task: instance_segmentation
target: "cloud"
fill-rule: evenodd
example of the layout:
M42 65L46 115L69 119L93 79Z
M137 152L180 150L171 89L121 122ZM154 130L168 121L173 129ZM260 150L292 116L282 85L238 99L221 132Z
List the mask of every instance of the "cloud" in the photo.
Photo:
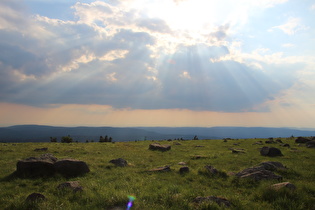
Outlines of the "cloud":
M233 54L229 35L232 25L225 23L208 28L207 33L196 36L186 31L179 33L169 25L167 21L160 18L144 18L139 11L128 7L124 4L112 4L100 1L96 1L89 4L77 2L72 8L76 17L75 21L54 19L39 15L29 15L27 11L21 10L16 2L12 4L8 2L2 3L1 8L7 8L13 13L0 15L3 27L0 31L0 88L0 101L45 107L55 104L91 104L111 106L115 109L183 109L234 112L252 111L261 104L267 101L272 100L294 84L294 74L296 70L301 68L301 64L289 65L278 61L282 54L257 51L257 53L240 60L236 59L237 55ZM297 31L296 25L289 30ZM29 23L21 24L20 20ZM280 30L285 30L284 25Z
M283 31L284 33L289 35L293 35L297 32L301 30L305 30L309 28L307 27L301 23L301 19L299 18L290 17L286 23L282 25L272 27L270 30L271 32L274 29L279 29Z

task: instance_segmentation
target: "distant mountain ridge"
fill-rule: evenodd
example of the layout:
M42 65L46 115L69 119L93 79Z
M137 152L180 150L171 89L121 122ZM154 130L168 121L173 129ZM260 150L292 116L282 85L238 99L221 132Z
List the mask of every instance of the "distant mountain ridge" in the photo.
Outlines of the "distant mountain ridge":
M99 141L99 137L107 135L112 137L114 141L154 140L173 139L177 138L190 139L197 135L199 139L210 139L233 138L258 138L279 137L302 136L315 136L315 130L304 130L285 128L252 127L208 127L210 128L202 127L86 127L82 126L78 127L63 127L39 125L14 125L16 126L2 127L0 129L0 142L49 142L51 137L56 137L59 142L62 136L70 135L75 141L84 142L87 140Z

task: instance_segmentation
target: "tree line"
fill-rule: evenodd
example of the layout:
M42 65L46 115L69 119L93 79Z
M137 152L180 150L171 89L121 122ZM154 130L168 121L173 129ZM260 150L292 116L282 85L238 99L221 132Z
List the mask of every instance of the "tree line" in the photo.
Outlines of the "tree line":
M113 140L114 139L110 136L105 135L105 137L101 136L100 135L99 142L103 143L104 142L112 142ZM61 137L61 141L59 142L64 143L71 143L73 142L73 138L68 135L69 136L65 136ZM50 137L50 142L58 142L57 139L57 137ZM86 142L89 142L87 139ZM91 142L94 142L92 139ZM76 142L78 142L77 140Z

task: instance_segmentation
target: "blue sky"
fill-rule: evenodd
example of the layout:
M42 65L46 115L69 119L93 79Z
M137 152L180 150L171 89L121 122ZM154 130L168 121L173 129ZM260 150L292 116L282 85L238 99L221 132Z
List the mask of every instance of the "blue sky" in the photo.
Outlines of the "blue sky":
M259 1L245 0L236 1L228 0L184 0L76 1L2 0L0 7L0 125L27 124L114 126L250 126L285 127L315 127L315 49L315 3L310 0L263 0Z

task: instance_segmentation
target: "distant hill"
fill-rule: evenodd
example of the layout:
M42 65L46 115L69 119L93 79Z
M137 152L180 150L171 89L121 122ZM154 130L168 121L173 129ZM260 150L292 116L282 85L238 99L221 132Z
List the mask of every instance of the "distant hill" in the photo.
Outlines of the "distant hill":
M84 142L87 140L99 141L99 137L107 135L112 137L114 141L154 140L173 139L175 138L192 139L196 134L199 139L209 139L232 138L257 138L280 137L301 136L315 136L315 131L284 128L247 127L213 127L209 128L197 127L124 127L126 128L118 127L61 127L38 125L15 125L17 126L4 127L0 128L0 142L46 142L50 141L50 137L56 137L59 142L62 136L70 135L75 141Z

